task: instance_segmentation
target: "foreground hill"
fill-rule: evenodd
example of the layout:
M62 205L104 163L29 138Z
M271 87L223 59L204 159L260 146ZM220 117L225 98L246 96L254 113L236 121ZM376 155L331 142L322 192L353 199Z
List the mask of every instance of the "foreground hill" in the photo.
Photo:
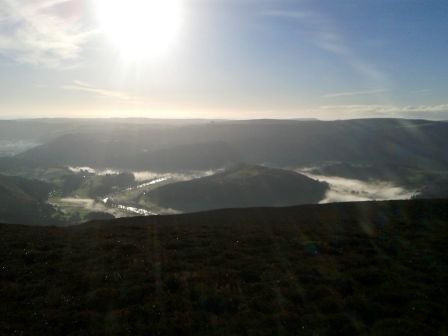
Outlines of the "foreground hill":
M23 178L0 175L0 222L24 223L45 224L53 224L52 217L56 211L50 205L46 204L49 194L53 188L51 185L43 182Z
M327 183L317 181L295 172L279 169L273 169L260 166L238 165L221 173L189 181L169 184L153 190L148 194L147 199L163 207L178 210L185 212L199 211L223 208L236 208L270 206L285 206L317 203L323 199L329 187Z
M448 200L433 200L319 205L284 208L270 208L227 210L184 215L122 219L109 222L94 222L71 228L46 228L6 225L0 225L0 334L47 335L364 335L444 335L448 329L447 295L448 291Z

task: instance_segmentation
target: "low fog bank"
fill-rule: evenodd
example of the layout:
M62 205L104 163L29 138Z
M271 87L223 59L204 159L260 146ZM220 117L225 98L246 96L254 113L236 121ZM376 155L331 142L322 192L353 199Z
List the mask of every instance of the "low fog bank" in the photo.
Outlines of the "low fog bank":
M222 171L222 168L217 170L194 171L190 171L182 173L161 173L150 171L141 171L133 172L136 181L143 182L153 180L158 180L160 179L167 180L186 181L213 175Z
M125 173L134 175L135 183L127 187L123 187L116 190L112 190L106 194L95 197L89 197L85 195L80 196L75 193L73 197L53 198L50 203L66 214L87 212L104 213L112 215L117 218L135 216L164 215L178 213L178 211L147 202L142 202L143 196L149 193L156 188L168 184L177 182L188 181L212 175L222 170L187 171L180 173L164 173L149 171L130 171L105 168L95 168L87 166L69 166L68 169L75 174L86 173L101 177L109 175L117 175Z
M327 182L330 186L330 190L327 193L325 199L319 203L384 200L400 200L409 199L416 195L417 191L407 189L389 182L381 181L364 181L353 179L339 177L314 174L310 173L309 168L293 169L293 170L314 179ZM143 188L152 185L156 186L162 183L170 183L184 181L188 181L216 174L225 170L225 169L198 171L188 171L181 173L163 173L151 171L135 171L131 172L139 184L126 191ZM98 175L119 174L124 171L112 169L98 169L90 167L69 167L70 171L77 172L86 171L90 173Z
M2 157L13 156L24 152L32 148L39 146L40 144L35 142L23 141L14 141L0 140L0 157Z
M165 173L150 171L133 171L131 172L134 176L136 182L149 182L157 180L163 181L167 180L182 181L186 181L203 177L210 176L223 171L223 169L219 169L215 170L195 171L188 171L180 173ZM75 173L79 173L83 171L100 176L105 175L117 175L124 172L123 170L111 169L108 168L104 169L100 169L84 166L86 167L79 167L69 166L68 169Z
M353 179L337 177L311 174L305 170L296 170L299 172L311 178L326 182L330 185L330 189L327 193L325 199L320 202L321 203L362 201L385 200L403 200L412 198L417 192L414 190L408 190L389 182L379 181L369 181L369 182Z

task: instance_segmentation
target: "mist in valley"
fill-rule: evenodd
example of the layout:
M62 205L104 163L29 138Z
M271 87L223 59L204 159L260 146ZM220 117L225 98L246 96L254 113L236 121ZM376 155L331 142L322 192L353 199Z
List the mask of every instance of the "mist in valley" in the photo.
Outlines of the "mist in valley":
M445 188L431 186L446 186L447 175L446 170L448 156L442 147L448 127L447 123L416 120L374 119L324 122L316 120L199 121L186 124L147 120L143 122L86 120L53 122L45 120L25 121L18 123L1 123L3 148L9 148L10 155L0 158L0 175L22 177L21 185L35 181L45 183L52 192L36 201L40 204L51 204L55 211L44 210L45 218L55 218L56 222L77 224L92 218L103 218L105 214L116 217L161 215L200 210L245 206L280 206L313 203L352 202L410 199L427 189L427 195L444 196ZM17 191L17 198L25 203L27 190ZM312 179L306 181L290 172ZM285 167L281 171L269 167ZM326 191L321 195L322 186ZM296 167L315 167L310 169Z
M180 182L192 181L215 175L226 171L226 166L216 170L192 171L180 173L145 171L139 171L131 172L135 179L135 184L104 196L96 199L72 197L60 199L55 205L61 207L79 207L89 211L105 212L117 217L159 215L181 213L178 209L165 208L155 204L139 202L143 196L149 196L151 192L159 187ZM387 181L373 180L364 181L334 176L327 176L309 173L309 169L290 169L318 181L326 182L329 187L324 198L318 203L353 202L391 200L401 200L410 199L417 194L417 190L412 190ZM98 169L90 167L69 167L70 171L76 173L87 172L98 176L117 175L124 172L116 169Z
M32 148L36 147L41 144L40 143L24 140L15 141L13 140L0 140L0 157L8 157L16 155L24 152Z
M313 175L315 174L304 173L305 175L318 180L327 182L331 188L326 194L326 198L319 203L348 202L374 201L391 200L403 200L410 199L417 194L417 190L409 190L405 188L386 181L364 181L333 176Z

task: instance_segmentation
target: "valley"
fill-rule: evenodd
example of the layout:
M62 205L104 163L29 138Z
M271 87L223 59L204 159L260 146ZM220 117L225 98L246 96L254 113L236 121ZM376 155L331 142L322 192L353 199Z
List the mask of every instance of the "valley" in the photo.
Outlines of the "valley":
M46 216L52 217L52 222L63 226L77 224L96 218L101 218L161 215L224 208L259 206L278 206L337 202L406 199L424 197L439 198L448 197L447 180L448 158L441 144L448 129L448 123L414 120L368 119L327 122L315 120L291 121L254 121L202 122L153 124L149 121L139 124L124 120L106 123L103 130L97 129L98 121L59 122L35 121L14 124L17 142L40 144L12 156L0 157L0 175L23 178L48 184L51 190L46 201ZM299 182L299 174L316 182L314 189L308 189L306 181ZM373 141L374 138L388 139L387 144ZM327 187L319 192L318 182ZM230 174L235 169L240 170L239 174ZM7 131L7 123L0 127Z

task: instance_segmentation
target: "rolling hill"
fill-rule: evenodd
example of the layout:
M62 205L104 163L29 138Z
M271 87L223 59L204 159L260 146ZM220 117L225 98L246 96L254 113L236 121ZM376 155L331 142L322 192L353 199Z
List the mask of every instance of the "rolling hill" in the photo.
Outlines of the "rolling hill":
M0 225L0 334L51 335L298 335L444 335L448 327L448 259L448 200L408 201L313 205L283 208L234 209L183 215L147 217L88 223L77 227L64 228Z
M23 178L0 175L0 222L17 223L33 223L37 225L44 224L54 224L52 217L56 213L52 206L46 204L49 194L53 189L51 185L43 182Z
M317 203L323 199L329 187L327 183L317 181L295 172L258 166L244 165L237 165L218 174L189 181L169 184L158 188L150 192L145 198L149 201L165 208L169 208L185 212L199 211L223 208L237 208L267 206L282 206Z
M299 166L313 166L328 162L349 162L355 164L394 165L418 167L428 169L446 169L448 165L448 154L444 148L448 127L448 123L420 120L388 119L367 119L363 120L328 121L273 121L221 122L160 128L141 125L137 128L132 125L121 125L113 129L78 131L58 137L15 157L32 165L70 165L166 171L195 170L221 168L228 164L242 162L250 164L267 164L278 167Z

